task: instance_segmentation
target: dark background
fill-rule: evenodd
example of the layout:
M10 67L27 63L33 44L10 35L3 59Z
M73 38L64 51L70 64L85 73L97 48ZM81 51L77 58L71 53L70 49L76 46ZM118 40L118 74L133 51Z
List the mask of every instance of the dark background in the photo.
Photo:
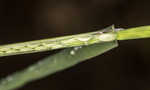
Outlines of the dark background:
M145 25L150 25L150 0L0 0L0 44L4 44L18 42L33 40L58 36L60 36L81 33L85 32L94 31L97 29L101 29L113 24L117 27L127 28ZM23 87L17 90L150 90L150 43L150 39L141 39L139 40L123 41L119 41L120 46L102 55L96 57L88 61L84 62L66 70L57 73L53 75L27 84ZM48 52L30 54L4 57L0 57L0 78L4 78L6 76L14 72L21 70L43 58L55 52L52 51Z

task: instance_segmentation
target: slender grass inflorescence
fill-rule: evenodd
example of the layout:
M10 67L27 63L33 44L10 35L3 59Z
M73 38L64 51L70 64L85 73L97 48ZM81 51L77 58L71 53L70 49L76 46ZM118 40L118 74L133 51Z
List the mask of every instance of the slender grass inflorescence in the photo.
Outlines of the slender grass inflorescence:
M111 26L109 27L99 31L93 32L82 34L67 36L60 37L56 38L52 38L48 39L38 40L26 42L13 44L5 45L1 45L0 48L0 56L5 56L21 54L31 53L38 52L46 51L51 50L63 48L79 46L86 45L90 45L95 43L108 42L116 39L116 34L114 34L115 30L114 32L114 26Z
M107 28L100 31L93 32L89 33L74 35L61 37L34 41L26 42L14 44L4 45L0 46L0 56L5 56L21 54L39 52L44 51L57 49L62 48L73 47L75 48L70 48L63 50L60 52L56 54L50 56L30 66L24 70L15 73L5 78L0 81L0 90L12 90L16 88L20 87L28 82L45 77L46 76L65 69L75 65L81 62L101 54L118 46L117 42L115 41L120 40L138 39L141 38L150 38L150 26L144 26L135 28L123 29L116 29L115 30L113 26Z

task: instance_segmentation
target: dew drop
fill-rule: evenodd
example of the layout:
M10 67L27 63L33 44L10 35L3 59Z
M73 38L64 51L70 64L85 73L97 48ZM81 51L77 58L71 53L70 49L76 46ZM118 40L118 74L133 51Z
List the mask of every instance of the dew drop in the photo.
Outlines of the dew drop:
M79 48L78 47L74 47L74 50L78 50Z
M79 46L79 48L82 48L82 46Z
M85 42L91 39L91 37L78 37L80 38L76 38L80 41L81 41Z
M75 52L76 51L81 48L83 47L81 46L77 46L79 47L74 47Z
M71 55L75 55L75 51L73 50L71 50L70 53Z
M99 36L99 40L104 41L111 41L115 40L116 36L113 34L103 34Z

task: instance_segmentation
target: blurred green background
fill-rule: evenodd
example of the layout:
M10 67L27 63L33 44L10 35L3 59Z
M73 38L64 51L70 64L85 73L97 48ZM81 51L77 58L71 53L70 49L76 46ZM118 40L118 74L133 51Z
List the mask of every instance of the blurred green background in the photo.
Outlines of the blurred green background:
M0 44L5 44L39 39L81 33L86 32L93 31L104 28L110 25L115 24L116 27L127 28L145 25L150 25L150 9L149 0L0 0ZM119 47L104 54L96 57L90 60L77 65L64 71L59 72L53 75L40 80L29 83L23 87L17 90L149 90L150 88L150 39L141 39L139 40L123 41L119 41ZM59 51L59 50L23 55L4 57L0 57L0 78L3 78L17 71L21 70L43 58L47 56L55 53Z

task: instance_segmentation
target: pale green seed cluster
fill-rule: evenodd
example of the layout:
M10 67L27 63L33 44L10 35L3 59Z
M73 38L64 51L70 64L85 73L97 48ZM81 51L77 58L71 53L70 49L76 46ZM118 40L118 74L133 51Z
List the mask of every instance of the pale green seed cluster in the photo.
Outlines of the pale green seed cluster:
M20 54L30 53L44 51L56 49L70 47L80 46L84 45L88 45L96 43L112 41L116 39L116 34L111 32L112 33L105 33L98 31L100 32L95 32L86 34L82 34L69 36L62 37L50 39L39 40L27 42L15 44L12 44L0 46L0 56L4 56Z

